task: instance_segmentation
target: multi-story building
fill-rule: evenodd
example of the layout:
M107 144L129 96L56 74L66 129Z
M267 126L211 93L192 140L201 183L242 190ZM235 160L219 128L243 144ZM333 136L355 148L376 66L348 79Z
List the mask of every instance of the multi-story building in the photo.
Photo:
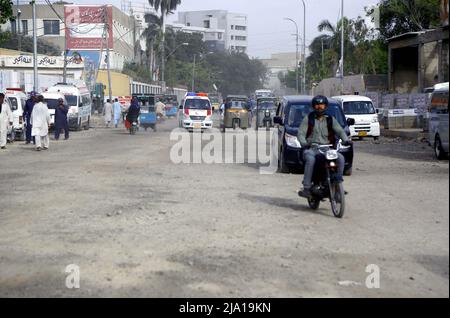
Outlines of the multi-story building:
M246 53L248 49L248 20L247 15L244 14L232 13L225 10L209 10L203 11L180 12L178 15L178 19L177 24L181 24L187 27L198 27L206 29L219 30L224 30L224 37L222 41L217 38L216 42L222 42L226 50L238 51Z
M203 39L207 46L209 51L213 52L218 51L225 51L225 30L221 29L209 28L189 26L182 24L176 23L167 24L167 27L172 29L176 32L195 33L201 34Z
M106 41L102 41L104 25L99 19L104 19L100 12L106 7L99 5L68 5L54 3L51 8L48 4L36 4L37 37L59 48L63 52L66 44L70 54L77 52L84 58L92 60L97 66L100 61L102 67L105 67ZM109 36L110 62L111 69L121 71L125 62L135 61L135 44L137 37L136 31L137 27L135 19L113 6L108 5L106 10L107 14L107 21L111 24ZM10 21L4 28L14 33L18 31L25 36L33 36L32 6L28 4L13 7L15 17L19 8L21 13L19 29L16 21ZM84 16L77 21L73 22L71 18L75 15ZM102 57L100 57L100 51L103 51Z
M148 14L157 14L153 7L149 5L149 1L145 1L141 0L139 1L121 0L121 7L122 11L134 17L136 24L136 32L141 49L145 52L147 44L146 41L142 36L143 33L148 26L145 17Z

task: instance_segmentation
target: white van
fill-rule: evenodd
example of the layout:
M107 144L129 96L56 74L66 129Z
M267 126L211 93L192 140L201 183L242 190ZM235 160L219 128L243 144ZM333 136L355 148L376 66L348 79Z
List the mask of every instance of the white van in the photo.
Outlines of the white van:
M90 92L85 85L71 84L58 83L47 90L48 93L60 93L64 95L68 106L69 106L68 121L69 119L69 127L78 130L85 129L89 129L92 109L92 101Z
M381 134L380 125L377 112L371 99L367 97L356 95L346 95L344 96L336 96L332 98L339 101L347 119L351 118L355 120L355 125L350 127L351 136L360 138L367 137L372 137L377 140Z
M434 91L433 91L429 108L429 143L433 146L436 158L440 160L448 158L449 150L449 100L449 83L447 82L436 86Z
M13 126L15 138L24 141L26 138L25 119L23 115L25 104L27 99L27 95L20 89L15 89L7 88L5 92L5 96L9 101L13 115Z
M48 110L49 108L49 112L51 119L51 126L53 126L55 121L55 111L58 105L58 101L61 97L67 104L67 100L66 102L65 97L62 93L46 93L48 92L40 94L44 97L44 103L46 103Z

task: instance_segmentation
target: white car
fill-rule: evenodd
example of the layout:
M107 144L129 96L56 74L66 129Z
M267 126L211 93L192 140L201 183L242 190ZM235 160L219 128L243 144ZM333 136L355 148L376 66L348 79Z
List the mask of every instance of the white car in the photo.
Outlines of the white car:
M184 128L190 130L199 129L204 130L213 128L212 112L212 108L210 100L206 94L198 93L188 93L185 97L179 112L179 127Z
M23 91L19 89L6 89L6 97L11 105L11 109L13 113L13 126L14 134L15 138L24 141L26 138L25 119L23 115L24 110L27 97Z
M371 99L367 97L356 95L347 95L343 96L336 96L332 98L340 102L340 103L347 119L351 118L355 120L355 125L350 126L350 132L352 137L357 137L361 138L366 137L372 137L377 140L380 137L381 133L380 125L377 112Z

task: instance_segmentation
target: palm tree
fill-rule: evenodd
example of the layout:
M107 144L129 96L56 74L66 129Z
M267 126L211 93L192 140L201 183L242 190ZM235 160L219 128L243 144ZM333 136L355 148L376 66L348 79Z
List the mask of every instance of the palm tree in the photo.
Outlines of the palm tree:
M350 39L350 35L353 34L353 21L348 19L344 17L342 21L342 18L335 26L328 20L323 20L318 26L318 30L321 32L325 31L331 33L330 38L331 47L340 54L341 38L341 32L342 24L344 27L344 40L345 52L352 52L353 44ZM351 65L346 64L346 69L349 69ZM335 65L335 72L337 69L339 65Z
M147 63L149 67L150 73L153 80L153 74L155 67L155 46L158 46L159 42L161 38L162 30L162 20L159 16L149 13L144 16L145 20L148 24L147 28L143 32L141 37L146 40L146 47Z
M181 0L149 0L149 4L157 11L161 12L162 31L161 48L161 80L164 81L165 79L165 33L166 29L165 24L165 17L174 10L181 4Z

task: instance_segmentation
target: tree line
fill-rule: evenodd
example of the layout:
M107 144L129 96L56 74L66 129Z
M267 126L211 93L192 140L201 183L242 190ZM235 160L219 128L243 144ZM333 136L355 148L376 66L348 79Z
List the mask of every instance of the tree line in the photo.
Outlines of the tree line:
M380 0L377 7L366 8L365 17L360 16L354 19L344 17L335 24L327 20L321 21L317 27L318 31L324 33L314 38L309 47L310 54L306 61L307 84L309 87L325 78L335 77L338 69L341 56L341 32L344 28L344 40L345 56L344 75L361 74L388 74L388 39L401 34L429 29L438 27L440 23L439 11L439 0ZM279 78L285 86L292 88L296 88L295 71L291 71L284 75L280 73ZM371 23L367 23L367 19L371 19Z

